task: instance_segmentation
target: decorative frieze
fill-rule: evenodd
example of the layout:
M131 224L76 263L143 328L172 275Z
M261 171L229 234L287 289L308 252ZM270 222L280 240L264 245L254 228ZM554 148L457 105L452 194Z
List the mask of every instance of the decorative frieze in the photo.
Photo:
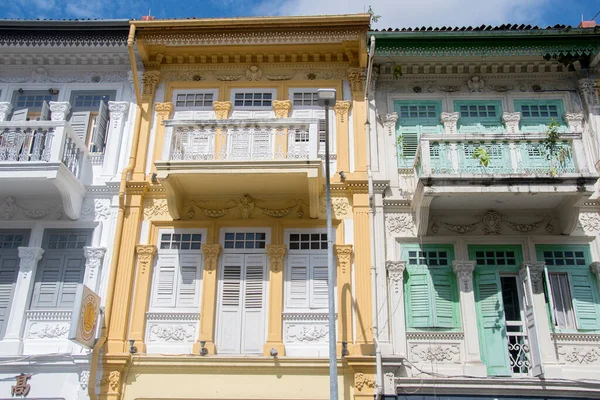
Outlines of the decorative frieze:
M441 115L441 120L444 126L444 129L447 134L456 134L457 132L457 123L459 119L460 114L457 112L442 112Z
M403 276L406 266L406 261L386 261L386 267L389 284L391 289L397 294L401 293L403 282Z
M11 114L13 107L11 103L9 102L0 102L0 121L7 121L10 114Z
M416 227L413 214L409 212L405 213L387 213L385 216L385 223L388 231L390 235L397 236L416 236Z
M283 267L283 261L286 251L286 245L282 244L267 244L267 254L269 258L270 262L270 270L276 273L282 271Z
M80 219L87 221L100 221L108 219L110 215L110 199L106 198L85 198L83 202Z
M296 324L286 324L285 335L285 343L292 343L315 344L322 343L328 343L329 326L328 324L322 325Z
M102 247L94 247L86 246L83 248L86 261L85 266L86 280L89 281L95 279L102 265L103 259L106 252L106 248Z
M289 100L281 100L283 101L274 100L273 103L273 108L276 118L288 118L290 110L291 110L292 106L292 102Z
M339 245L335 244L334 249L335 255L337 259L337 265L343 275L350 272L351 268L352 256L353 250L353 246L348 244L346 245Z
M530 223L518 223L510 220L505 216L494 211L490 210L482 216L475 216L477 221L467 224L457 224L445 222L442 216L434 216L431 218L432 222L431 229L432 233L436 234L440 231L438 223L444 226L448 231L459 234L464 234L474 232L477 228L481 227L482 232L486 235L499 235L502 230L502 226L505 225L517 232L524 233L532 232L543 226L547 233L551 233L555 230L551 222L551 216L543 216L540 220Z
M145 219L152 220L171 220L171 217L169 213L167 200L164 198L148 198L144 200L144 207L143 214Z
M42 208L26 205L21 202L17 202L15 198L10 196L5 199L3 203L0 203L0 219L4 219L6 220L13 219L19 212L25 217L31 219L60 219L63 215L63 210L61 204L55 204L48 207Z
M504 122L508 134L515 134L519 132L519 125L521 117L521 112L504 112L502 115L502 121Z
M600 364L600 346L569 346L559 345L557 349L558 350L559 362L561 364L590 365Z
M410 357L411 361L423 362L446 363L453 363L457 364L461 362L460 351L460 346L457 344L446 344L412 343L410 346Z
M452 267L457 276L460 290L466 292L471 292L473 289L473 272L475 268L475 261L452 261Z
M341 101L337 101L333 109L334 109L336 115L340 116L340 120L343 124L345 122L345 118L348 114L351 106L351 102L342 100Z
M28 279L32 271L36 268L38 261L41 259L44 252L44 249L37 247L18 247L18 252L20 260L19 268L23 275L23 279Z
M583 230L586 235L591 236L595 236L600 235L600 213L596 212L581 212L579 215L579 220L581 224Z
M229 117L230 110L232 109L232 103L229 101L217 101L213 102L213 108L215 112L216 118L217 119L228 119Z
M204 260L203 261L204 265L204 269L210 273L211 273L217 269L218 258L220 254L222 249L220 244L202 244L202 252L204 256Z
M301 218L304 216L304 212L303 205L305 204L303 200L287 200L288 206L281 208L271 208L257 205L263 201L256 200L251 196L246 194L236 200L230 200L226 202L224 206L220 207L209 208L200 204L203 202L191 200L186 203L184 207L187 211L185 215L190 219L196 218L197 212L206 217L213 218L221 218L227 216L233 211L237 209L242 219L251 219L256 212L260 212L264 215L274 218L283 218L287 216Z
M51 121L65 121L71 109L71 104L68 102L57 102L51 101L48 103L51 113Z
M70 328L71 315L71 311L26 311L27 324L25 338L30 340L51 339L66 339Z
M390 136L394 135L396 131L396 126L398 118L398 114L395 112L391 112L393 113L384 114L380 115L380 118L384 127L384 128Z

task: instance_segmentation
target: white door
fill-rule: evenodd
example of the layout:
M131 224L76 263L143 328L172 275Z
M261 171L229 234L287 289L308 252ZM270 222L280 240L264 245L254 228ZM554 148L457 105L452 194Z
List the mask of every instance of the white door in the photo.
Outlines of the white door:
M217 354L262 354L265 337L266 279L266 254L224 254L220 276L219 299L218 305L217 348Z

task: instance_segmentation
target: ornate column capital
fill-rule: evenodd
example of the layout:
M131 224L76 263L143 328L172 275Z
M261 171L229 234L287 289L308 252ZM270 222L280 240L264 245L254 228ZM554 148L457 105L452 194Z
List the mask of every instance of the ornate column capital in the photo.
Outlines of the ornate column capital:
M531 283L533 291L535 294L543 292L543 284L544 274L545 262L533 262L525 261L521 263L521 270L529 269L529 274L531 278Z
M566 112L565 111L564 118L568 125L569 129L572 133L583 133L583 126L584 114L581 112L574 113Z
M68 102L57 102L52 101L48 102L51 113L51 121L65 121L67 116L71 109L71 104Z
M453 270L456 274L458 278L461 291L468 292L472 291L473 287L473 272L475 268L476 262L474 261L453 261L452 266Z
M597 278L600 284L600 261L595 261L590 264L590 267L593 273L596 274Z
M220 244L202 244L202 252L204 256L204 269L211 273L216 270L218 259L222 249Z
M273 104L273 109L275 113L276 118L288 118L290 110L291 110L292 106L292 102L289 100L283 100L279 101L274 99Z
M283 265L283 259L287 250L285 244L268 244L267 247L267 254L270 260L270 270L273 272L278 272L282 271Z
M0 102L0 121L7 121L8 117L10 114L13 108L12 104L9 102Z
M216 119L228 119L229 115L229 113L232 107L232 103L229 101L216 101L214 102L213 103L213 108L216 114Z
M139 245L139 244L135 247L141 274L145 274L148 270L150 265L152 265L154 257L157 251L157 247L153 245Z
M349 245L334 245L334 252L337 259L337 263L341 270L343 274L349 273L351 264L353 250L353 246L348 244Z
M441 115L441 122L443 123L444 127L446 133L451 134L456 134L457 132L457 123L459 119L460 114L457 112L442 112Z
M579 79L578 84L580 93L588 107L600 104L600 94L598 93L599 85L598 80L591 78Z
M348 113L351 106L351 102L349 101L345 101L341 100L343 101L337 101L334 107L334 112L337 113L335 114L340 116L341 122L343 123L345 117Z
M385 265L386 267L389 284L393 287L395 293L400 293L400 289L402 288L403 279L403 275L406 268L406 261L386 261Z
M98 271L102 264L104 256L106 252L106 248L102 247L94 247L86 246L83 248L86 261L85 266L86 275L88 275L88 279L93 279L96 275L96 271Z
M45 249L38 247L18 247L18 253L20 260L20 270L24 273L23 278L28 278L29 276L36 266L39 260L41 259Z
M121 388L121 375L120 371L116 370L110 371L105 371L100 381L101 391L108 394L113 395L120 396Z
M352 93L353 92L362 93L364 90L364 83L366 76L365 70L362 68L349 68L347 71L348 78L350 83Z
M153 97L155 93L156 88L160 80L160 71L154 70L144 71L142 78L142 95L145 96Z
M504 112L502 115L502 120L505 124L507 131L507 133L518 133L519 131L519 124L521 117L521 113L519 112Z
M174 104L171 102L159 102L155 103L155 111L158 117L162 118L163 119L169 119L171 116L171 114L174 109Z
M395 132L396 124L398 119L398 115L395 111L391 113L385 114L380 114L380 119L384 127L387 131L388 135L392 136Z
M125 115L129 108L129 102L121 102L109 101L108 104L108 108L110 115L110 119L114 121L114 120L123 119Z

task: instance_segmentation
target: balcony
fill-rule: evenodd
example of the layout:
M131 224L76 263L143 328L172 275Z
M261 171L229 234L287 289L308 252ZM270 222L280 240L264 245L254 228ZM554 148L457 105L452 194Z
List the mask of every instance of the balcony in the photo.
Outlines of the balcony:
M67 121L0 121L0 198L16 196L23 197L40 198L51 202L53 195L60 197L64 212L70 219L78 219L85 191L83 181L87 167L87 150L83 142L75 133Z
M247 120L213 120L191 121L173 120L165 121L166 129L162 160L155 162L157 177L166 188L169 210L174 219L180 218L185 200L193 197L232 196L260 191L260 196L276 196L308 201L311 218L317 218L319 210L319 196L323 178L322 163L318 156L319 141L318 136L318 120L306 119L273 119Z
M415 160L415 165L418 183L415 193L415 204L419 204L417 211L420 232L425 234L430 209L458 210L463 209L508 209L555 210L559 216L562 233L569 234L575 229L577 221L577 206L593 193L593 186L598 177L588 167L580 134L566 133L557 141L552 155L543 144L545 134L422 135ZM545 194L540 198L539 193Z

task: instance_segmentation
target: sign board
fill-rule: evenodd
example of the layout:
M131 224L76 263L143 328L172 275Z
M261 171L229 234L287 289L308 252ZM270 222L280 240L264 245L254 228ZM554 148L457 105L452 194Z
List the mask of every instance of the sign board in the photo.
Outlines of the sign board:
M87 348L92 348L95 342L95 338L100 314L100 297L85 285L81 285L78 289L74 307L72 314L71 323L69 334L69 339Z

